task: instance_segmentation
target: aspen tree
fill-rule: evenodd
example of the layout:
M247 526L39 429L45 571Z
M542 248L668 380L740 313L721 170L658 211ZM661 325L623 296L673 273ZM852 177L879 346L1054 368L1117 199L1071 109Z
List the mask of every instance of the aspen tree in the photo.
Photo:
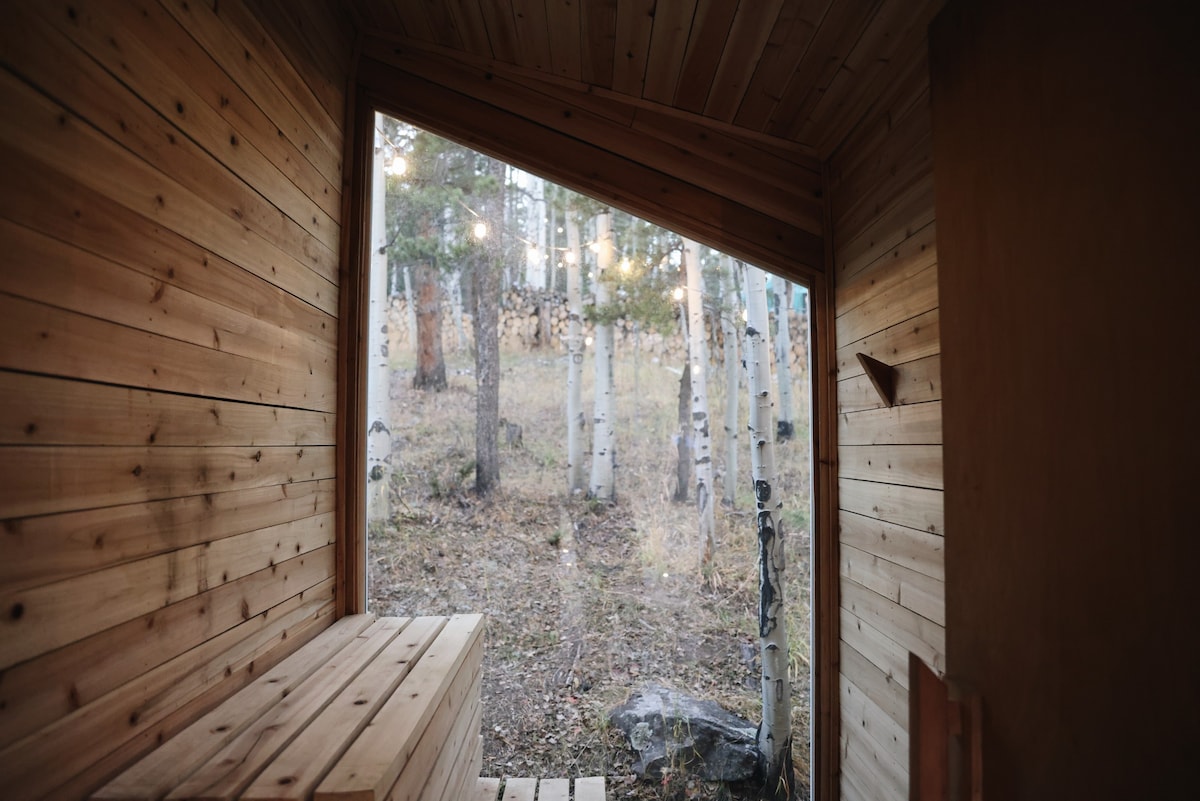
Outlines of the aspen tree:
M723 338L723 354L726 384L724 422L726 452L725 459L725 478L723 484L723 502L730 508L736 507L736 489L738 473L738 402L740 378L736 326L735 321L740 305L732 258L723 254L721 258L720 280L722 295L721 327Z
M606 210L596 216L596 272L592 284L594 288L596 320L594 341L595 347L595 366L593 432L593 456L589 495L597 500L612 501L615 495L614 479L615 467L615 425L613 387L613 324L606 317L610 300L610 291L604 270L611 264L612 250L610 212Z
M367 360L368 405L367 460L367 521L385 520L388 513L388 489L391 458L388 385L389 381L387 322L387 270L385 210L384 141L380 116L376 114L375 143L372 179L371 256L369 287Z
M696 502L700 548L700 563L703 568L710 564L715 550L715 527L712 500L712 463L706 375L707 353L705 333L703 301L703 279L699 256L699 247L694 241L683 239L683 259L687 278L688 350L691 390L692 455L695 474Z
M776 276L772 280L776 302L777 335L776 340L776 371L778 387L779 407L777 418L777 439L781 441L789 439L794 435L793 400L791 369L790 310L791 286L789 282Z
M758 747L764 778L764 798L790 799L796 796L791 750L789 661L783 596L785 563L784 536L780 514L782 502L779 492L775 454L775 439L772 424L771 362L765 277L760 269L747 265L747 301L746 358L750 399L749 418L752 469L759 551L760 592L759 625L762 677L763 718L758 733Z
M567 281L568 317L567 347L568 351L567 392L567 406L568 494L588 489L584 467L583 439L585 428L585 420L582 407L582 369L584 353L582 310L581 263L579 228L573 213L568 212L566 226L568 250L565 256Z

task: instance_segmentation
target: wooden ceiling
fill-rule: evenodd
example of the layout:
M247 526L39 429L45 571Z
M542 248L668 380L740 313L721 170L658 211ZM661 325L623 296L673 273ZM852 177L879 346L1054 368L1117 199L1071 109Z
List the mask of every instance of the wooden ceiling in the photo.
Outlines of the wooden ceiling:
M358 85L377 108L688 235L708 245L801 279L825 270L823 165L860 121L899 84L895 77L926 69L926 29L943 0L341 0L359 33Z
M606 99L687 119L702 120L708 126L826 158L867 111L873 97L924 39L927 26L940 3L927 0L348 0L347 4L361 34L489 68L501 74L546 82Z

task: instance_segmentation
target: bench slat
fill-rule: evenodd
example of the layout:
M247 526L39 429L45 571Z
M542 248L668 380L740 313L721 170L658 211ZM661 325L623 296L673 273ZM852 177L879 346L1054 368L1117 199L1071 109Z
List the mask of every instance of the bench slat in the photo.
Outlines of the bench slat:
M585 778L578 778L574 780L575 801L606 801L605 779L602 777L587 777Z
M539 784L539 792L538 797L539 801L570 801L570 783L568 779L542 779Z
M457 801L461 798L461 790L468 773L472 770L471 760L464 757L471 752L471 740L479 730L482 714L482 709L477 692L470 692L464 700L464 705L459 709L451 731L444 747L438 755L436 762L428 772L429 777L418 797L418 801L442 801L446 799ZM473 688L477 688L483 670L475 669L471 680ZM406 780L403 773L395 786L399 788ZM414 770L414 762L410 761L405 772ZM477 778L479 774L476 770L473 777Z
M454 678L482 633L482 615L454 615L434 643L413 669L405 683L405 690L390 697L370 723L369 734L355 741L317 788L313 801L379 801L395 783Z
M341 618L298 651L202 717L195 723L144 757L91 796L95 801L134 801L159 799L304 681L334 654L359 635L374 619L374 615L355 615Z
M529 778L507 778L505 782L503 801L534 801L537 785L537 779Z
M474 787L471 794L466 796L466 801L498 801L500 783L500 779L496 778L479 778L477 783Z
M410 623L408 618L385 618L374 623L332 657L296 689L224 747L195 773L166 796L171 801L232 801L332 700L348 684Z
M443 617L418 617L343 690L242 793L242 798L260 801L284 801L307 798L329 769L368 725L372 717L401 683L411 681L413 666L423 664L445 623Z

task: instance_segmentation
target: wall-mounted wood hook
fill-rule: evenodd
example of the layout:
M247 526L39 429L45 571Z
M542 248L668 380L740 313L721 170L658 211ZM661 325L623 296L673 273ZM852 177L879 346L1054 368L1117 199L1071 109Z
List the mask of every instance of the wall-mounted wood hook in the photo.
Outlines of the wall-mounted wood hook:
M892 407L895 402L895 393L897 372L895 368L880 361L864 353L857 353L856 355L872 384L887 407Z

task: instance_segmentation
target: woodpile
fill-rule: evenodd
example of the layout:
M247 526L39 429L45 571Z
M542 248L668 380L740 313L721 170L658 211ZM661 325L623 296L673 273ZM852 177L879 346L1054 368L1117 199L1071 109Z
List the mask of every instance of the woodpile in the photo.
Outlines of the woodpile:
M549 347L562 354L567 353L568 314L566 296L560 293L511 287L502 294L498 326L501 350L526 351ZM668 364L683 362L686 352L686 342L679 327L664 333L651 328L643 328L632 320L621 318L614 322L614 338L618 355L637 349ZM408 352L412 351L407 324L407 298L403 295L393 295L390 308L388 337L391 352ZM808 337L808 318L794 311L790 320L792 370L807 371L805 347ZM719 324L714 331L712 315L707 315L705 325L710 358L714 364L721 364L723 337ZM443 345L448 350L453 350L457 339L452 311L448 303L443 306ZM466 348L473 348L474 339L471 315L464 311L462 322ZM583 334L585 338L594 337L594 326L588 319L585 299Z

